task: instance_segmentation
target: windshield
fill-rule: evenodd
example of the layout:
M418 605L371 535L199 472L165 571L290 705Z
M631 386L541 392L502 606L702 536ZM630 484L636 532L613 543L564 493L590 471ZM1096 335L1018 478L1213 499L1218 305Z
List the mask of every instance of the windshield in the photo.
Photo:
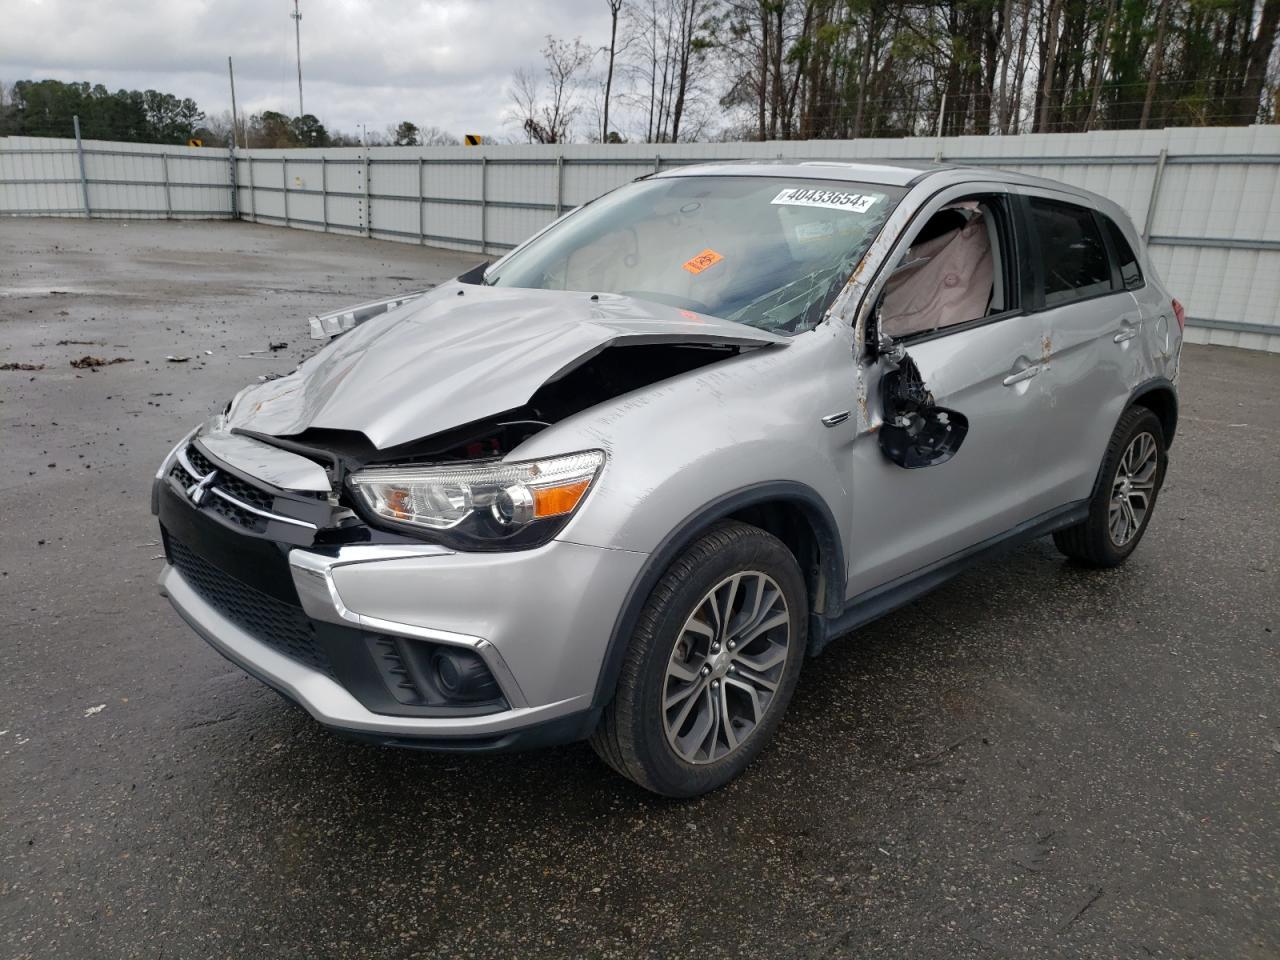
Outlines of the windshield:
M752 176L658 177L628 185L604 196L570 216L500 264L485 279L489 285L621 294L682 308L789 335L814 328L906 190L884 185Z

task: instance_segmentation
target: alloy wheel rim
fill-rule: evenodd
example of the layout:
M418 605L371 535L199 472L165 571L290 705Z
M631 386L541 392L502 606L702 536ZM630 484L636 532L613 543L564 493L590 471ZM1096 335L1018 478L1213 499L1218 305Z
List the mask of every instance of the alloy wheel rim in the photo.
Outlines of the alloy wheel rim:
M1158 448L1154 436L1146 431L1134 437L1121 457L1114 477L1108 517L1108 530L1111 541L1116 547L1123 547L1131 541L1141 529L1151 507L1155 491L1155 482L1158 465Z
M713 763L738 750L763 721L774 700L784 672L791 634L790 618L785 596L775 580L762 572L753 570L736 573L720 581L698 602L680 630L670 656L662 688L662 717L667 741L678 757L692 764Z

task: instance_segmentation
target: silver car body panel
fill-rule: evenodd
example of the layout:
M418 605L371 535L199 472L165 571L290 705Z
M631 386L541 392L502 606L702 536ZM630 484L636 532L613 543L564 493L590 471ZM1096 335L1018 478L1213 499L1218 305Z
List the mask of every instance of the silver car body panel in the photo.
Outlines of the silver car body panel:
M329 492L332 486L324 469L314 461L301 456L243 435L231 433L226 427L224 419L219 417L207 424L200 431L199 444L220 460L250 475L281 489L302 491Z
M540 431L505 455L515 461L602 448L608 459L581 507L552 542L535 550L468 554L433 546L341 548L337 555L294 549L291 559L294 581L310 616L468 645L481 652L519 706L499 716L454 721L369 715L332 681L270 651L217 615L167 570L165 586L184 616L221 651L284 687L323 722L354 728L448 735L515 728L591 705L611 637L649 559L709 506L730 494L786 484L826 506L843 552L846 580L831 605L900 579L1054 509L1089 497L1109 434L1134 392L1147 383L1176 381L1181 339L1166 292L1124 211L1097 195L1038 178L986 169L864 169L865 165L728 164L677 169L659 176L762 175L894 182L910 187L819 326L789 339L744 326L623 297L449 284L355 327L284 378L247 389L236 398L225 425L285 436L313 427L360 431L379 449L410 441L519 407L543 384L608 347L620 343L722 343L759 347L587 408ZM1099 210L1121 226L1139 259L1146 286L1052 309L1005 317L907 346L938 404L963 411L973 423L962 450L941 466L906 471L886 461L878 446L880 364L864 357L868 314L889 270L929 212L961 194L996 192L1053 196ZM1036 375L1004 380L1035 365Z
M545 702L535 706L521 706L495 713L472 716L428 718L379 714L369 711L344 688L324 674L282 654L247 633L202 598L172 566L166 565L159 578L159 587L185 621L218 652L254 676L276 688L304 707L318 722L344 730L391 736L434 737L478 737L502 734L561 717L586 708L590 693L563 701Z
M377 448L395 446L521 406L540 388L611 345L668 343L786 346L788 338L736 323L623 296L488 287L452 282L363 324L334 341L287 376L241 391L227 414L228 426L284 437L312 428L359 431Z

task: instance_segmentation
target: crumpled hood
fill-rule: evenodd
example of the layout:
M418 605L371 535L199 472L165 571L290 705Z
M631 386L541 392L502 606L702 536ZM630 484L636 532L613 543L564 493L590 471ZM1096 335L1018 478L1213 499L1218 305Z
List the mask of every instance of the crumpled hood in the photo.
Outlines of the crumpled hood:
M467 285L453 281L402 307L368 321L330 343L289 375L241 391L227 415L227 425L276 436L292 436L310 428L359 431L380 449L422 438L521 406L540 388L611 345L667 343L761 345L787 345L788 338L733 322L618 295L524 289Z

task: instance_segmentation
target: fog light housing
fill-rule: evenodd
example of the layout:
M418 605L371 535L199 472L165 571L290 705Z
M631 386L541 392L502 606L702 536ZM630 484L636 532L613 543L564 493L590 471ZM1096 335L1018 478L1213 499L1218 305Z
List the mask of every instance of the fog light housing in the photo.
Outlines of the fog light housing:
M420 639L380 634L366 634L364 639L369 658L376 671L377 690L371 690L364 684L357 685L365 695L356 694L359 700L375 712L398 713L377 705L385 702L388 695L397 704L407 708L427 710L455 708L470 712L510 708L496 680L482 657L475 650Z
M480 702L492 700L500 694L495 680L480 656L468 650L440 647L433 653L432 662L433 677L442 693L448 700L458 702Z

